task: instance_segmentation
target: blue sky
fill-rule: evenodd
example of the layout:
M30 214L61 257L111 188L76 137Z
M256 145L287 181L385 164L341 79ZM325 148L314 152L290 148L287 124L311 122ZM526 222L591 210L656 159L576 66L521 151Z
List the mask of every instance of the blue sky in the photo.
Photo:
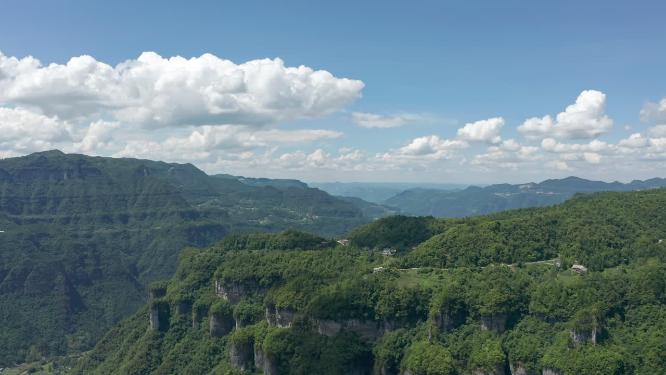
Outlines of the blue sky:
M207 1L172 4L157 1L125 2L64 1L60 2L4 1L0 13L0 49L6 61L32 56L41 62L20 77L15 71L0 89L0 108L5 108L3 120L12 127L0 141L2 156L14 156L51 147L91 154L146 157L197 164L208 171L272 177L293 177L309 180L466 182L517 182L572 175L609 180L661 176L666 153L666 111L660 104L666 93L666 22L666 3L655 1L566 1L550 2L516 1L491 2L467 1L328 1ZM188 59L207 54L239 64L258 59L282 59L286 68L302 66L330 72L332 87L345 78L362 82L362 86L345 87L325 95L312 86L294 97L279 96L292 109L268 114L261 105L233 118L214 116L201 106L180 109L188 115L175 114L167 121L149 121L105 97L88 97L84 103L100 106L78 114L82 97L92 92L65 92L44 84L48 74L72 74L73 67L66 65L71 58L86 55L112 68L128 60L136 60L145 51L153 51L165 60L177 55ZM528 118L550 115L554 123L537 134L517 130ZM581 116L566 116L560 124L555 118L582 95L581 104L571 111L588 111ZM162 68L149 79L158 80L174 71ZM217 74L205 79L227 82L229 76ZM175 103L195 102L196 97L173 98ZM160 106L151 101L153 112L146 116L159 116ZM46 69L52 62L63 67L64 72ZM297 100L322 105L307 109ZM182 69L200 70L204 61ZM502 118L498 128L485 120ZM471 132L458 131L469 123ZM261 91L272 99L279 94ZM117 90L111 86L94 90Z

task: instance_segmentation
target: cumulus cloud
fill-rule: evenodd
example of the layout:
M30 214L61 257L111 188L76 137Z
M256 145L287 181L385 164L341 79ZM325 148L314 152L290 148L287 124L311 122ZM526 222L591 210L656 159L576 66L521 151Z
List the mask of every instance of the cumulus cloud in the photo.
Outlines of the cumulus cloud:
M205 163L220 163L220 159L249 162L252 158L266 158L278 148L342 137L343 133L325 129L283 130L278 125L288 121L321 117L341 110L360 96L364 85L362 81L336 77L324 70L315 70L306 66L288 67L279 59L254 60L239 64L208 54L192 58L175 57L167 58L147 51L137 58L112 66L89 56L74 57L64 64L44 64L32 57L18 58L0 54L0 145L4 150L0 156L5 157L53 148L95 154Z
M13 155L19 152L23 153L37 151L54 147L55 143L71 141L72 138L70 125L61 121L56 117L50 117L32 112L23 108L8 108L0 107L0 146L6 151L6 155Z
M342 109L360 96L364 85L362 81L336 77L324 70L314 70L306 66L286 67L281 58L254 60L239 64L208 54L188 59L181 57L165 58L153 52L145 52L135 60L129 60L115 66L98 61L90 56L74 57L65 64L50 64L45 66L32 57L20 59L0 55L0 102L12 103L36 109L48 116L57 116L63 119L76 119L107 115L118 121L146 126L219 125L229 124L258 126L300 119L324 116Z
M602 158L600 154L592 152L587 152L583 153L584 160L591 164L598 164L600 163Z
M649 102L643 106L640 112L640 116L642 121L649 122L666 122L666 98L662 98L659 102Z
M258 148L270 148L281 145L295 144L326 139L332 139L341 137L342 133L334 131L318 129L284 130L275 129L257 130L251 127L225 126L203 126L185 136L172 136L161 142L142 140L130 140L123 149L116 153L116 156L137 156L169 160L183 160L194 161L209 160L216 157L215 151L225 151L229 155L237 155Z
M322 169L341 171L367 171L376 168L375 160L369 158L362 150L343 148L335 155L322 149L316 149L311 152L298 151L280 154L275 160L271 159L264 160L263 163L282 168L291 170Z
M592 152L597 153L612 152L615 148L615 146L606 142L597 140L593 140L588 143L583 144L577 143L561 143L552 138L546 138L541 143L541 148L548 152L557 153L561 153Z
M303 67L287 67L281 59L254 60L239 64L208 54L192 58L173 57L167 58L148 52L137 58L112 66L89 56L74 57L64 64L43 64L33 57L17 58L0 54L0 158L53 148L99 155L135 157L194 163L212 172L240 170L258 175L271 170L276 177L293 170L296 178L313 171L349 171L363 177L369 172L383 171L385 176L392 176L396 171L424 173L459 171L461 165L469 169L491 170L502 168L538 170L540 166L563 171L580 171L592 164L599 166L596 170L647 160L656 161L643 164L657 166L666 159L666 98L656 103L647 103L640 116L652 126L613 143L594 139L610 130L614 122L605 114L606 95L598 91L586 90L559 114L527 119L518 129L527 139L539 141L525 143L501 137L506 120L498 117L467 123L452 137L433 135L409 138L399 147L372 152L341 146L342 133L329 129L287 129L278 126L285 122L319 117L340 111L362 95L363 82L334 76L330 72ZM352 112L351 119L357 126L374 129L393 128L431 120L428 116L409 113L383 114Z
M547 165L548 166L557 170L562 171L569 171L573 169L568 165L569 164L565 161L561 160L553 160L555 161L548 162Z
M526 138L531 139L539 139L553 132L553 128L554 122L552 117L548 115L541 118L537 117L530 118L524 121L523 124L518 127L518 131L523 134Z
M538 139L550 137L560 139L587 139L596 137L607 132L612 128L613 122L605 113L606 95L600 91L592 90L584 90L578 97L575 103L570 105L554 119L548 115L540 118L536 117L528 119L518 127L518 131L522 133L526 138L533 139Z
M452 154L453 151L462 149L468 147L468 145L465 141L457 140L443 139L435 135L416 138L406 145L385 155L390 158L395 157L419 158L440 159L448 157Z
M501 138L499 134L501 129L505 123L504 118L499 117L498 117L477 121L472 123L468 123L462 128L458 129L457 134L460 139L467 141L473 141L484 142L494 144L501 142Z
M524 146L512 139L502 141L497 145L488 147L487 153L476 155L472 160L470 164L487 168L506 168L517 169L521 164L538 161L543 158L539 153L539 148L532 146Z
M649 146L649 139L645 137L639 133L634 133L627 138L623 139L618 142L618 146L631 149L642 148Z
M384 115L372 113L360 112L352 112L352 121L358 126L366 128L391 128L400 127L407 124L427 120L427 117L422 115L409 113L403 113L392 115Z
M653 137L666 137L666 124L662 125L657 125L650 128L648 130L649 135Z

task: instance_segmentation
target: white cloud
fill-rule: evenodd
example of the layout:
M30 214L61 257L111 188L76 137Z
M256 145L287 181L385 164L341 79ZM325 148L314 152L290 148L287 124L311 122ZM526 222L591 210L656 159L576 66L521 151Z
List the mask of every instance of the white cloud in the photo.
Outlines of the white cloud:
M114 147L114 140L113 133L120 128L120 124L116 122L107 122L102 120L91 123L82 140L74 145L74 149L79 152L99 154L104 151L111 151Z
M293 170L322 169L338 171L367 171L376 168L375 160L370 160L362 151L353 149L341 150L335 156L321 149L317 149L309 153L300 150L294 152L281 154L276 160L270 159L263 160L264 167L278 166L282 168Z
M569 171L573 169L565 162L567 161L560 160L556 160L548 163L546 165L550 167L556 169L560 171Z
M628 138L620 140L618 143L618 146L632 149L641 148L647 147L649 143L649 139L644 137L639 133L633 133Z
M523 134L526 138L531 139L539 139L546 135L550 134L553 128L554 122L551 116L547 115L541 118L535 117L525 120L523 124L518 127L518 131Z
M72 140L71 131L71 126L55 117L50 117L32 112L23 108L10 108L0 107L0 147L8 151L31 152L51 148L58 142L66 142Z
M538 161L542 158L538 151L538 147L520 145L517 141L511 139L503 141L498 145L488 147L487 153L476 155L471 162L472 165L481 166L485 168L507 168L516 169L520 164Z
M605 113L606 95L600 91L592 90L585 90L579 95L574 104L567 106L564 112L559 113L554 120L549 116L545 116L541 118L531 118L526 120L518 129L526 138L533 139L537 139L550 137L561 139L586 139L593 138L607 132L612 128L613 122Z
M642 155L642 159L651 160L666 160L666 137L661 137L657 138L649 138L649 146L645 149L645 153Z
M568 143L561 143L552 138L547 138L541 141L541 148L552 153L565 153L588 152L602 153L607 152L612 152L615 148L615 146L603 141L593 140L586 144Z
M649 135L653 137L666 137L666 124L662 124L664 125L657 125L650 128L648 130Z
M90 56L73 57L65 64L44 65L32 57L18 58L0 54L0 147L6 150L2 155L14 155L54 148L71 152L207 163L219 162L220 157L232 160L245 160L253 156L266 155L280 147L342 137L343 133L325 129L282 130L274 126L287 121L319 117L341 110L360 96L364 85L361 81L335 77L330 72L303 67L286 67L281 59L254 60L239 64L208 54L189 59L179 57L165 58L147 51L138 58L113 66L101 62Z
M20 59L0 54L0 158L53 148L92 154L135 157L194 163L211 172L245 172L250 175L293 173L293 178L323 171L319 176L334 175L340 170L362 178L372 171L392 179L395 174L430 177L436 173L466 175L466 169L492 171L506 167L525 175L539 173L544 167L552 170L573 172L628 170L642 161L644 170L651 168L658 173L666 160L666 123L662 122L666 99L646 105L641 112L642 118L654 126L613 143L594 139L612 128L612 121L605 113L606 95L598 91L583 91L574 103L558 114L527 119L518 129L526 138L540 142L524 144L515 139L501 139L505 120L497 117L465 124L454 137L446 138L435 135L411 138L397 148L371 151L342 146L343 133L329 129L286 130L275 125L288 121L318 117L342 110L362 94L363 83L304 67L286 67L280 59L253 60L239 65L208 54L189 59L179 57L165 58L153 53L144 53L138 59L111 66L88 56L75 57L66 63L45 65L30 57ZM429 116L407 113L385 114L353 112L350 117L356 125L368 128L393 128L430 120Z
M519 151L522 147L518 142L513 139L509 139L501 142L501 143L498 147L499 149L507 151Z
M500 117L496 117L471 123L467 123L463 128L458 129L457 134L459 138L468 141L475 141L484 142L492 144L500 143L501 139L499 134L501 129L505 123L504 119Z
M598 164L600 163L602 158L600 154L592 152L587 152L583 153L584 160L591 164Z
M391 154L395 156L420 158L424 157L438 159L449 157L454 150L459 150L468 147L466 142L458 140L443 139L435 135L414 138L410 143L400 148Z
M393 128L402 126L410 123L423 121L427 119L425 116L417 114L403 113L392 115L384 115L362 112L352 112L352 121L358 126L366 128Z
M650 102L644 105L640 112L640 116L643 121L648 122L662 122L666 121L666 97L656 103Z
M149 126L216 125L228 124L243 125L265 125L305 118L320 117L340 110L359 97L364 86L362 81L336 77L324 70L316 71L306 66L286 67L281 59L254 60L239 64L208 54L188 59L178 57L164 58L153 52L145 52L135 60L129 60L113 67L88 56L73 57L65 64L42 65L32 57L21 59L0 55L0 101L34 108L49 116L57 116L64 119L78 119L105 115L125 123Z
M67 125L54 117L49 117L29 111L23 108L6 108L0 107L0 141L17 140L21 138L28 137L48 141L64 141L70 139L70 135L67 129Z
M187 160L191 161L206 160L216 157L215 151L222 151L231 156L253 149L260 148L269 149L276 146L309 142L325 139L332 139L341 137L342 133L334 131L317 129L285 130L274 129L264 130L257 130L251 127L227 126L203 126L185 136L172 136L161 142L141 140L131 141L123 149L116 153L116 156L139 156L143 157L170 160Z

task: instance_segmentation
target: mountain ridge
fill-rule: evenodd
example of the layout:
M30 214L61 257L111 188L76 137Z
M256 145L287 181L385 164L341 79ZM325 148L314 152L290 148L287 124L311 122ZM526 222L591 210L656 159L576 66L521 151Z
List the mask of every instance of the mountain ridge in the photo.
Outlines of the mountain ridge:
M512 209L534 207L541 207L561 203L570 198L577 193L589 193L605 191L629 191L666 187L666 178L653 178L646 180L634 180L628 183L596 181L589 180L574 176L570 176L562 179L548 179L538 183L508 184L495 184L483 187L473 186L457 191L447 191L431 189L413 189L404 191L384 201L385 205L396 208L405 214L420 216L451 217L462 217L487 214Z
M221 179L208 175L191 164L169 163L142 159L94 157L53 150L0 160L0 252L0 321L9 322L0 333L0 366L25 360L86 350L114 323L130 314L146 300L145 286L152 280L171 277L181 250L188 246L205 247L232 232L276 231L294 228L330 237L342 234L357 225L373 219L365 213L384 215L382 209L372 211L319 190L307 188L278 189L272 186L252 186L233 179Z

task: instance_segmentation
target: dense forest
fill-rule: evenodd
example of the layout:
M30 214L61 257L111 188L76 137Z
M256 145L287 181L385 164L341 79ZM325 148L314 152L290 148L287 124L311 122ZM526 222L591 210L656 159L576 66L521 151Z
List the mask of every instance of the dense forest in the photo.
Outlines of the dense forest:
M0 160L0 337L0 367L23 361L32 361L47 356L75 353L90 348L113 324L135 312L146 300L145 286L153 280L171 277L176 268L179 252L186 246L207 247L232 232L255 231L277 231L294 228L329 236L341 234L356 226L386 214L381 207L367 203L360 205L292 181L211 176L189 164L176 164L134 159L119 159L62 154L59 150Z
M245 234L232 236L205 250L190 248L181 253L178 269L171 280L151 284L149 304L114 328L72 370L81 374L401 374L405 375L494 374L658 374L666 372L666 233L666 189L639 192L580 195L559 206L511 211L488 216L460 219L419 218L398 216L381 219L351 231L341 244L296 231L273 234Z

